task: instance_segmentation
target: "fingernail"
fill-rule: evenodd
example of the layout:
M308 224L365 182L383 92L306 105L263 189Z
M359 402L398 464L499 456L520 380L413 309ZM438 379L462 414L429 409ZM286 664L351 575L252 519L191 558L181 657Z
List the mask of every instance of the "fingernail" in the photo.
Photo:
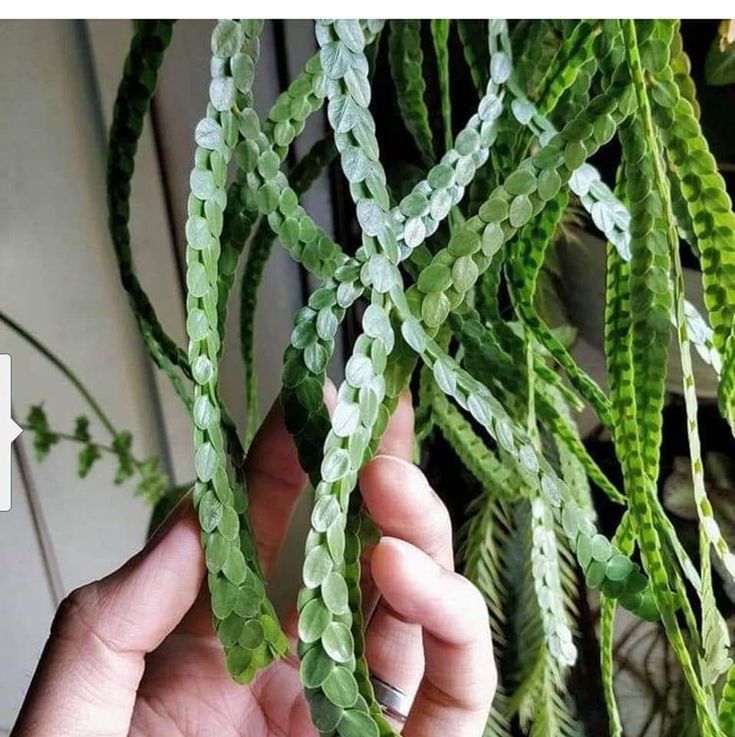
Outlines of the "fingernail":
M401 539L388 536L383 536L380 540L375 548L382 549L384 555L388 555L388 561L390 566L393 571L400 569L409 569L421 577L427 574L424 556L411 544Z
M382 536L379 541L378 545L393 551L400 555L402 555L406 548L411 546L403 540L389 536Z
M414 464L404 459L397 456L380 453L374 457L373 462L378 461L388 461L399 465L402 470L407 470L411 477L410 483L416 484L417 488L425 489L427 488L434 493L422 471Z
M192 505L192 490L188 490L179 500L174 507L162 521L150 536L145 545L144 550L149 550L156 546L176 524L179 520L191 511Z
M421 580L425 577L439 574L444 569L430 557L410 543L399 538L383 536L377 545L390 555L393 567L400 566L409 571L412 577Z

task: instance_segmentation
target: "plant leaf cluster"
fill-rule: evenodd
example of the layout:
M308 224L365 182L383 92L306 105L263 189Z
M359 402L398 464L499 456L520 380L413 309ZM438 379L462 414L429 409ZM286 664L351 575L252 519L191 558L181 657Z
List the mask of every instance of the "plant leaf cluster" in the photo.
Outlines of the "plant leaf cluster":
M613 735L623 730L614 694L613 627L617 605L663 628L686 683L702 735L732 734L735 703L729 636L714 596L711 554L731 573L733 561L704 488L691 345L719 376L723 416L735 422L735 214L699 123L695 93L677 21L424 22L336 20L315 22L318 50L262 119L252 104L262 22L222 20L212 32L211 81L205 115L197 126L186 230L187 349L179 348L164 334L134 272L127 227L135 146L172 27L166 22L143 22L136 31L115 109L110 148L110 222L121 274L150 355L175 383L192 416L197 481L195 493L208 569L214 621L232 677L245 683L289 648L266 593L247 513L242 442L219 396L218 377L228 300L245 246L249 248L241 289L241 335L250 414L254 413L253 335L257 288L274 241L321 283L297 315L284 358L282 399L287 423L315 492L298 601L301 675L314 724L322 734L346 737L394 734L374 698L365 657L360 585L362 512L356 487L360 470L375 452L399 395L419 376L418 438L442 434L479 491L470 508L462 545L465 571L485 594L499 643L503 688L488 725L488 734L506 734L513 719L530 735L580 734L567 676L576 659L577 576L601 601L600 643L602 683ZM548 322L538 296L539 280L572 207L606 238L605 339L607 389L594 382ZM672 335L681 361L693 484L700 534L696 568L657 498L667 353ZM382 163L372 110L371 58L384 34L399 113L415 145L424 173L393 186ZM299 196L334 157L347 183L360 236L355 252L343 248L303 209ZM624 481L619 489L583 445L572 414L587 404L610 434ZM360 325L331 417L322 401L326 370L348 310L357 313ZM468 120L455 132L449 47L459 42L479 97ZM331 131L291 172L283 171L287 153L309 117L324 107ZM695 252L702 272L706 314L701 316L684 295L680 249L683 241ZM591 483L620 507L620 524L611 540L598 530ZM589 160L615 139L621 148L617 185L613 191ZM425 71L435 64L440 111L430 115ZM41 447L50 447L54 435L38 420Z

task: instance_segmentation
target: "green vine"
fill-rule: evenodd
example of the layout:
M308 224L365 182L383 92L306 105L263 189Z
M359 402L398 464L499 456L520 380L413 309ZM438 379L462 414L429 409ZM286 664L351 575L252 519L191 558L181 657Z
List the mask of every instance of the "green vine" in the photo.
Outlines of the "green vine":
M732 573L733 560L704 485L691 347L715 369L723 415L735 425L734 256L735 214L701 128L697 98L677 21L391 21L381 50L382 21L316 21L317 51L261 120L255 109L252 84L259 57L261 21L220 21L213 32L210 94L205 116L198 126L187 221L187 352L166 337L132 267L128 205L135 149L172 29L166 21L139 23L123 76L111 136L108 194L111 231L123 281L147 348L192 410L197 478L195 497L205 546L214 621L232 677L243 683L287 651L287 644L266 594L248 519L241 443L217 391L226 312L242 252L248 249L240 291L240 346L245 368L249 442L258 416L253 347L258 286L274 244L279 242L319 283L297 315L284 353L282 398L287 424L315 490L298 606L300 672L314 724L323 735L394 735L374 696L364 655L364 624L361 611L358 473L375 453L399 394L417 378L417 434L423 450L439 433L478 493L466 512L462 546L464 571L485 595L500 648L502 690L488 724L488 734L508 734L511 726L533 736L579 734L568 677L577 659L578 577L600 602L600 656L603 692L613 735L622 735L626 716L615 704L614 620L617 604L661 630L678 661L702 735L731 735L735 701L730 639L717 603L711 553ZM539 285L554 265L554 243L571 219L607 239L604 321L607 389L592 380L539 304ZM681 364L698 532L698 568L658 499L667 363L671 336ZM354 211L355 242L345 249L306 212L299 197L336 155ZM382 53L393 80L397 115L413 141L406 174L386 174L378 142L385 133L373 117L370 55ZM619 489L580 436L573 414L586 404L610 436L624 482ZM349 310L360 324L331 416L322 400L326 370ZM80 471L117 446L94 442L83 420L71 433L57 433L36 409L32 421L40 449L64 438L83 444ZM331 131L292 171L283 172L290 145L323 105ZM706 316L695 311L684 290L680 239L688 241L701 266ZM611 541L598 531L593 487L625 509ZM620 172L614 193L590 160L599 153L614 158ZM479 93L469 104L459 98L461 73ZM473 110L462 129L453 127L466 107ZM465 60L455 64L454 40Z

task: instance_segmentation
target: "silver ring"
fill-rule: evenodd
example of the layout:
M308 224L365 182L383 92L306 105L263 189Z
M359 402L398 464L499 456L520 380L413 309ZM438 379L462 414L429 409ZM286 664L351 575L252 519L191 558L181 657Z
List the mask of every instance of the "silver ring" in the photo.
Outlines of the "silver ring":
M370 678L375 694L376 699L386 714L402 721L406 720L409 714L411 706L411 700L405 692L373 675Z

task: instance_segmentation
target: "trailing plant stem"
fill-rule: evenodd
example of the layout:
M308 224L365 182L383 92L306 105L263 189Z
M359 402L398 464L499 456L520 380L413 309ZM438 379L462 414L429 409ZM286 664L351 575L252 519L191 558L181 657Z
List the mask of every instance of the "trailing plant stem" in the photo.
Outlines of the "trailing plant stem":
M0 321L6 325L41 354L65 376L77 390L108 432L114 437L118 435L118 431L93 395L74 371L55 354L27 330L10 317L0 310Z
M714 734L722 734L711 713L711 700L699 680L677 622L674 610L669 600L667 576L661 555L660 545L653 523L653 518L649 510L640 517L640 510L650 506L649 500L644 500L644 495L656 493L650 481L646 485L650 489L640 494L636 493L642 503L632 500L631 508L636 516L639 532L643 532L642 527L650 527L652 541L656 538L656 542L652 547L642 546L641 551L647 567L654 578L654 589L667 633L676 653L702 719L707 728ZM628 62L632 76L643 134L646 140L653 170L654 183L662 199L662 206L666 207L666 187L656 133L654 129L637 41L636 21L625 19L622 23ZM673 219L667 218L668 239L671 245ZM678 252L678 244L674 230L673 235Z

